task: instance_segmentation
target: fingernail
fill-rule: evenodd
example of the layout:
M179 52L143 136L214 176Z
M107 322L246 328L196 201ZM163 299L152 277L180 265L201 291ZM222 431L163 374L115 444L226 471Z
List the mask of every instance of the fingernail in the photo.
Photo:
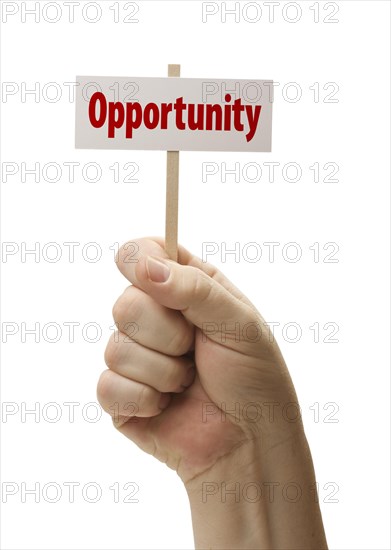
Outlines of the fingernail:
M166 282L170 274L170 270L168 266L161 260L157 258L148 256L146 265L149 279L153 282L160 283Z
M193 367L189 369L183 382L182 387L186 388L190 386L194 380L195 374L195 368Z
M162 393L158 406L161 410L164 410L169 404L171 400L171 395L168 393Z

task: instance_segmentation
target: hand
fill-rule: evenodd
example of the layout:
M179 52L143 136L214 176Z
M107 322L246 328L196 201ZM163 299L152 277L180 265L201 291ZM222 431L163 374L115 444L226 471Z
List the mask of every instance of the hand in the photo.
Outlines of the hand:
M196 258L180 246L178 263L168 260L160 238L136 240L130 248L138 253L129 257L129 247L125 244L118 253L118 268L132 284L114 304L113 313L119 332L110 339L105 355L108 369L101 375L98 385L98 398L103 408L113 416L114 425L141 448L176 470L184 482L190 501L196 547L230 549L326 549L327 545L315 489L315 478L310 451L304 433L295 392L284 361L273 336L255 307L218 270ZM248 497L245 487L259 487L261 498ZM293 486L300 496L287 497L286 488Z
M248 299L216 269L196 258L183 248L179 248L179 264L168 260L161 239L141 239L135 242L138 253L129 260L129 246L122 247L118 256L118 267L131 284L113 306L113 315L120 332L112 336L106 350L105 358L108 368L98 382L98 398L103 408L113 416L116 427L143 449L176 470L185 483L211 468L228 455L258 444L264 437L264 445L274 445L292 434L292 424L281 416L281 406L287 403L297 403L295 392L279 349L263 319ZM261 413L252 404L279 403L274 412L268 409L268 415L255 421L253 416Z

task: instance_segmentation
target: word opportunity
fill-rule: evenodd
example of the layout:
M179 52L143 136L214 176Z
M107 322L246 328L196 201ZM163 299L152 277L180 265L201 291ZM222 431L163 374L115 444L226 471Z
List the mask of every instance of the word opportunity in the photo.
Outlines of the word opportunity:
M272 106L269 96L269 87L264 89L264 83L270 85L270 81L219 80L207 81L199 79L167 78L144 78L132 79L100 77L79 77L76 106L76 148L136 149L187 150L226 150L271 151L271 122Z
M245 135L247 141L252 141L257 127L262 107L261 105L243 105L240 98L234 101L232 105L228 103L232 100L230 93L225 95L225 100L228 104L223 106L219 104L203 104L185 103L183 97L177 97L174 103L163 103L159 105L153 102L147 103L144 108L139 102L131 102L127 103L108 101L102 92L95 92L89 103L89 120L94 128L101 128L107 122L107 138L114 138L116 129L120 128L125 124L126 131L125 135L126 139L132 139L134 130L138 129L142 124L151 131L157 128L168 130L169 117L178 130L204 131L229 131L233 130L243 132L245 127L242 121L242 113L247 117L248 131ZM97 116L97 105L99 112ZM172 113L176 115L170 117Z

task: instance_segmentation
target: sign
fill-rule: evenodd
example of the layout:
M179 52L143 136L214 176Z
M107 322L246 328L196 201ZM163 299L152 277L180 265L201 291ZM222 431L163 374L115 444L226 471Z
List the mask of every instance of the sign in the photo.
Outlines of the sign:
M76 148L93 149L130 149L175 151L190 150L271 152L272 102L273 84L271 80L236 80L178 78L158 78L148 77L138 78L81 76L77 78L76 113Z

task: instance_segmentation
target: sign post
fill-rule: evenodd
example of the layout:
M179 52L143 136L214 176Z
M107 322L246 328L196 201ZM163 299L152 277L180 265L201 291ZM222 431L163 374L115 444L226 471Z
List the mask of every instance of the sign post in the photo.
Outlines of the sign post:
M179 180L179 151L167 151L166 195L166 216L165 239L165 249L170 259L177 261L178 257L178 252L177 248L178 244L178 202ZM168 67L168 77L180 77L180 65L170 64Z

